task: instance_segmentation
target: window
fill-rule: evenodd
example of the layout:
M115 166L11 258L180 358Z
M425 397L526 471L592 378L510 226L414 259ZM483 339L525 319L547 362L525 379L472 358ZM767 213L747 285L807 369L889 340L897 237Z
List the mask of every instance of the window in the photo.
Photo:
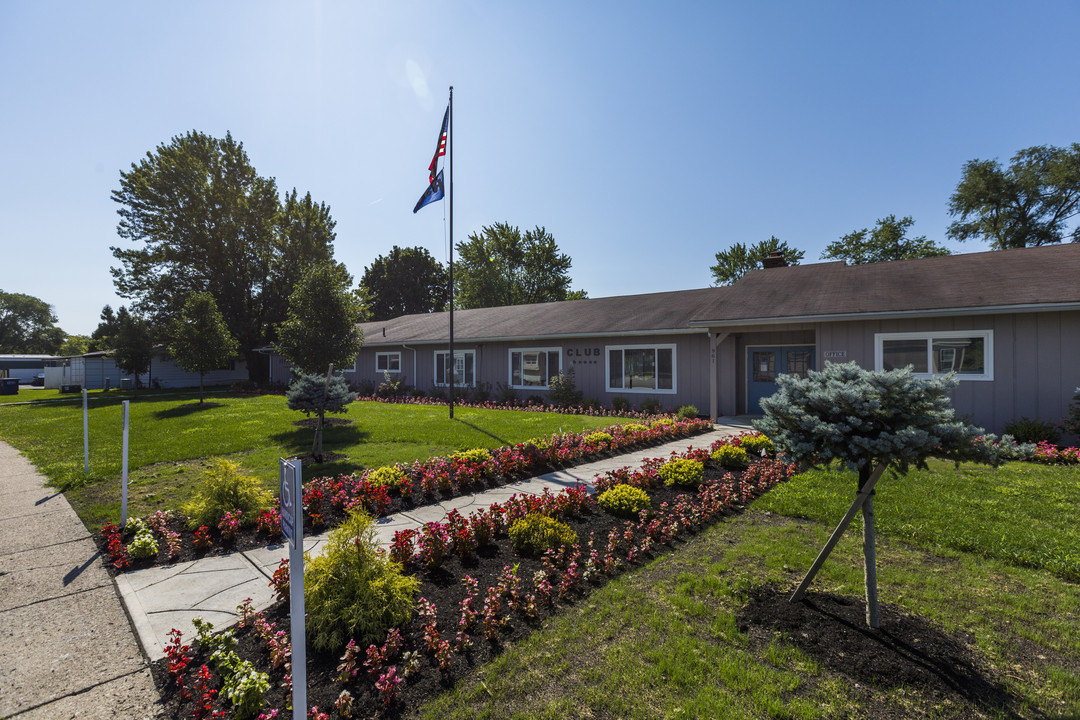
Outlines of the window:
M400 352L376 352L376 371L381 372L400 373Z
M549 385L549 379L561 371L561 348L537 348L535 349L510 349L510 386L515 388L532 389L546 389Z
M455 387L475 386L475 350L462 350L454 352L453 379ZM435 372L434 385L439 386L449 386L451 377L450 372L449 351L435 351Z
M607 346L607 391L675 393L676 389L675 366L675 345L646 346L641 344L631 346Z
M916 374L930 377L954 372L959 380L993 380L993 330L976 331L957 331L922 333L888 333L875 335L875 367L880 370L889 370L911 366Z

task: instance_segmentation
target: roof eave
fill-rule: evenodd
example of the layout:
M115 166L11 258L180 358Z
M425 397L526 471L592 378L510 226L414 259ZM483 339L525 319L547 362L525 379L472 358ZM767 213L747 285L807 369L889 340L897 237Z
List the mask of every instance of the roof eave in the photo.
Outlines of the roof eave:
M700 328L713 327L729 327L753 325L771 325L813 322L833 322L878 319L892 319L912 317L940 317L970 315L1010 314L1035 312L1080 310L1080 301L1066 303L1046 303L949 308L871 312L862 312L793 316L703 320L693 320L688 324L692 327Z

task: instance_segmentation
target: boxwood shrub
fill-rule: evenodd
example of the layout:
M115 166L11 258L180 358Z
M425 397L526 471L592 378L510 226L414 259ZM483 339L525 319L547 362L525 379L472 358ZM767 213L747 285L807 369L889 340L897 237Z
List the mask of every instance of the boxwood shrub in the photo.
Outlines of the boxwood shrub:
M509 535L514 551L526 557L539 557L548 549L557 549L563 545L569 547L577 541L577 535L569 526L550 517L536 513L531 513L511 524Z
M669 461L660 467L659 474L667 486L697 487L701 482L703 475L703 462L681 458Z
M619 517L636 518L641 510L647 510L651 508L651 502L649 496L644 490L625 484L619 484L600 494L597 499L599 506L608 513Z
M746 467L749 463L749 459L747 451L741 446L731 445L725 444L716 449L711 455L711 459L724 467L731 468L741 468Z

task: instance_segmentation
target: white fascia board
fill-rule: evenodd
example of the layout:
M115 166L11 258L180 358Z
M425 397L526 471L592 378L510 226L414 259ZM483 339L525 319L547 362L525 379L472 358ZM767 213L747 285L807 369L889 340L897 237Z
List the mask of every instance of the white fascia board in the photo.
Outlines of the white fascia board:
M477 337L465 337L455 336L455 343L461 342L469 343L506 342L518 343L557 340L591 338L601 339L605 338L680 335L699 335L707 333L706 328L687 328L660 330L608 332L594 333L572 333L553 335L531 336ZM364 348L373 347L400 346L404 343L415 345L441 345L449 342L448 338L431 340L419 340L415 339L394 341L388 339L384 342L370 343L365 342Z
M795 316L752 318L733 320L698 320L689 322L690 327L730 327L754 325L769 325L806 322L828 322L879 319L892 319L914 317L934 317L1001 314L1080 310L1080 302L1074 303L1060 303L990 306L984 306L969 308L948 308L921 310L893 311Z

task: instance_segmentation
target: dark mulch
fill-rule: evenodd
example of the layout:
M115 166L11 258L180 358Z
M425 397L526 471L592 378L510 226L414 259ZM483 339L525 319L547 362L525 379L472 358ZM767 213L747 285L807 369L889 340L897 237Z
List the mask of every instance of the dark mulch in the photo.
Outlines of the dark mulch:
M930 622L890 604L879 604L880 629L872 630L865 624L865 599L811 591L800 602L792 603L789 598L793 590L766 586L753 593L747 605L738 615L739 629L763 646L779 633L818 662L828 672L838 674L863 687L892 688L905 687L917 690L926 707L945 706L952 708L949 718L982 718L1002 712L1007 716L1015 716L1015 699L1004 691L992 672L975 655L967 638L952 637ZM909 716L909 709L880 706L875 706L875 718L904 718Z

